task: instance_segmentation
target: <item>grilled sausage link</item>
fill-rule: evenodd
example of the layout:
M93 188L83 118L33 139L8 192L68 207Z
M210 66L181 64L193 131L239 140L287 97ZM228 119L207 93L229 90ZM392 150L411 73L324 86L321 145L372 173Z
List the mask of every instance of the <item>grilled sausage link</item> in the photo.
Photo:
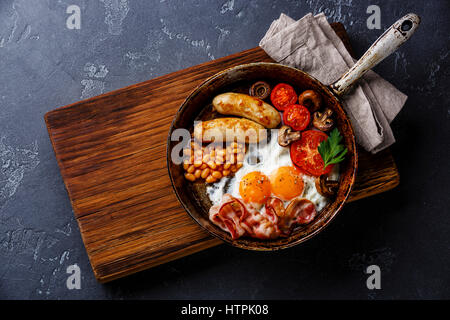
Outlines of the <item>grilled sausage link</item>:
M224 93L217 96L213 99L213 107L220 113L226 115L231 115L240 116L254 121L262 125L267 128L276 128L281 121L280 113L275 108L261 100L261 99L244 94L228 92L229 93Z
M194 138L203 142L218 142L223 141L230 142L234 141L244 143L257 143L261 140L266 139L267 135L266 129L262 125L250 120L242 118L217 118L212 120L204 121L197 123L194 128Z

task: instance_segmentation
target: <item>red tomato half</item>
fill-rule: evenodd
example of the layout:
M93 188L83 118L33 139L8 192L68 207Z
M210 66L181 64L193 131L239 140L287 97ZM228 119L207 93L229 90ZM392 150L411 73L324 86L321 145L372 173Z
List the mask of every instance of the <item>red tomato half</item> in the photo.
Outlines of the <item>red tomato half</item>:
M272 90L270 97L271 101L275 108L283 112L285 108L290 105L295 103L297 101L298 97L295 91L292 86L289 85L284 83L280 83L275 86Z
M322 158L318 151L318 147L322 141L326 140L328 137L326 134L320 131L313 130L303 131L301 139L291 144L290 151L291 161L303 171L311 175L315 176L319 176L323 174L327 174L332 170L333 165L328 165L324 170L324 163Z
M310 118L310 113L306 107L296 104L288 106L285 110L283 114L283 123L289 126L296 131L301 131L305 129L309 125L311 117Z

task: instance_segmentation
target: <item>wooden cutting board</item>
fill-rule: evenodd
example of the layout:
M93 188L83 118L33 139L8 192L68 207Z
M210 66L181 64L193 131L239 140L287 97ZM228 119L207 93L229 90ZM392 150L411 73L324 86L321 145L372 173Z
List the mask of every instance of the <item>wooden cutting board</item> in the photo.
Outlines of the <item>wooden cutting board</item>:
M200 228L183 209L173 192L166 165L166 141L171 121L182 102L195 87L214 74L227 68L246 63L271 60L260 48L254 48L102 95L48 112L45 117L49 134L61 172L95 276L102 283L179 258L222 243ZM389 190L399 183L398 171L389 150L372 155L360 149L357 180L349 202ZM348 39L341 23L332 26L348 46Z

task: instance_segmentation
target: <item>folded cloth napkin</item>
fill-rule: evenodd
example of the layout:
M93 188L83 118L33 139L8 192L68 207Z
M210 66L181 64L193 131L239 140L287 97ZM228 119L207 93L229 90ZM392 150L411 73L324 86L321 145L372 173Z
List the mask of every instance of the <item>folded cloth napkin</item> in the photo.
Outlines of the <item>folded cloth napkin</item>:
M331 27L323 13L313 16L311 13L296 21L284 14L272 23L266 34L260 42L260 46L271 58L282 64L298 68L310 74L326 85L332 84L342 76L355 62L340 39ZM375 153L396 142L389 124L401 109L408 97L374 72L369 70L359 81L348 94L343 97L343 104L352 123L358 143L370 152Z

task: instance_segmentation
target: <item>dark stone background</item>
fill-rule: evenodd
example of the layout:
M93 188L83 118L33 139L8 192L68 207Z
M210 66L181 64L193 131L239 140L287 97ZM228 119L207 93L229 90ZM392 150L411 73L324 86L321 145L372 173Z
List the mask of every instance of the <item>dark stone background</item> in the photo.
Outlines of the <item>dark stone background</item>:
M329 0L262 1L226 0L215 1L73 0L0 0L0 298L39 299L217 298L304 299L330 298L373 299L429 299L450 298L450 247L449 172L448 168L449 150L449 26L450 2L446 0L421 1ZM269 253L249 252L223 245L105 285L97 283L92 272L46 130L43 117L46 112L67 104L256 46L273 20L283 12L297 19L309 12L325 12L330 21L340 21L346 26L358 57L383 31L366 28L367 7L372 4L380 5L383 30L406 13L415 12L423 18L417 34L397 52L374 69L410 97L404 108L392 124L398 142L392 148L401 175L401 185L392 191L350 204L324 232L302 245L279 252ZM364 269L371 264L379 264L382 272L382 290L367 290ZM83 289L69 291L66 287L66 267L76 263L81 267ZM66 7L75 3L81 7L81 30L66 29Z

